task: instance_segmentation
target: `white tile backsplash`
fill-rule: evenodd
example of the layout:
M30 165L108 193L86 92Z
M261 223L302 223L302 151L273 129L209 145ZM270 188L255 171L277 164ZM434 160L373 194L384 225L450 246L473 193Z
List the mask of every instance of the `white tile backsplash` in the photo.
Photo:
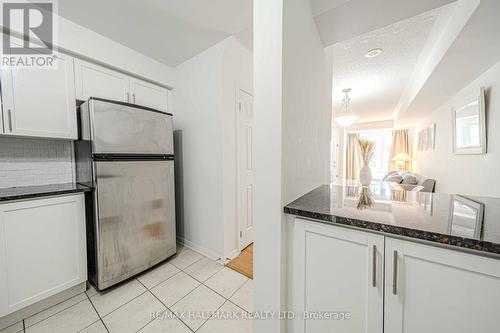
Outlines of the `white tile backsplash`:
M41 139L0 137L0 188L40 185L74 182L74 161L73 146L72 141Z

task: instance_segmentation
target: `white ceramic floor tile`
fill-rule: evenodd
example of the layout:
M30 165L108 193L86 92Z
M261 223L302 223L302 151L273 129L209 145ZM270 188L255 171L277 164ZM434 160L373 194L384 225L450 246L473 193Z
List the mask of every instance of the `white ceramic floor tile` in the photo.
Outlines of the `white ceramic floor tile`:
M106 326L111 333L119 333L136 332L154 319L152 313L162 312L166 310L165 306L154 297L150 292L147 292L119 308L103 318L103 320Z
M58 313L30 327L26 328L26 333L39 333L70 332L77 332L87 327L98 320L100 319L88 299L81 302Z
M226 302L217 312L214 317L208 320L197 332L202 333L251 333L253 326L252 320L245 316L245 312L230 302Z
M184 269L199 260L203 257L202 255L190 249L185 247L179 246L177 250L177 253L169 262L177 267L181 269Z
M23 325L22 321L19 322L2 329L0 329L0 333L15 333L23 331Z
M216 273L225 267L210 259L205 257L186 268L184 271L199 281L203 282L205 281Z
M143 333L191 333L192 331L188 329L186 325L176 318L157 318L143 328L138 332Z
M182 271L178 273L169 279L161 283L157 286L151 289L151 292L156 296L168 307L172 306L174 304L198 286L200 283Z
M180 301L174 305L171 309L180 319L193 330L196 331L225 301L225 299L202 284L200 286ZM192 314L196 314L193 317Z
M118 287L105 292L96 294L90 298L96 309L102 318L103 317L119 307L148 290L141 284L141 283L134 279L127 283Z
M230 298L248 279L248 278L239 273L228 268L224 266L224 268L206 281L205 284L206 285L225 297Z
M106 333L108 332L105 327L101 320L98 321L86 328L80 331L79 333Z
M248 312L253 312L253 281L249 279L241 288L237 290L235 294L230 298L231 301L242 308Z
M169 263L165 263L138 277L138 280L142 283L149 289L150 289L174 275L179 272L179 269L173 265Z
M25 319L25 326L28 327L33 325L47 318L68 308L82 301L87 300L85 293L82 293L69 299L65 301L55 305L47 309Z

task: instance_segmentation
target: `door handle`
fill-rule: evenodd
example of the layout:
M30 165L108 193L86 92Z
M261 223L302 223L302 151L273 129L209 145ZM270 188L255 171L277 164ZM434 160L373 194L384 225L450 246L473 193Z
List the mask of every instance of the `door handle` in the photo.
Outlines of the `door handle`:
M377 250L376 245L373 245L372 250L372 286L375 287L376 287L376 283L377 267L376 269L377 263Z
M11 109L8 109L8 119L9 131L11 132L13 131L12 120L12 114Z
M397 287L398 261L398 252L395 250L393 253L393 272L392 291L393 295L397 295Z
M134 105L136 102L135 93L132 94L132 98Z

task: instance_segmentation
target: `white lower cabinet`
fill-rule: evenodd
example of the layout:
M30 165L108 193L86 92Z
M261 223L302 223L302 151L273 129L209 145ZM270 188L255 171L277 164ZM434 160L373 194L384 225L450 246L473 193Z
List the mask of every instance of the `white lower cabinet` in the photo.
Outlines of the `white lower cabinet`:
M479 332L497 332L499 328L500 300L500 260L414 242L390 238L382 235L293 218L290 227L291 232L288 263L289 299L290 309L300 316L305 312L312 314L319 312L350 312L350 320L299 319L290 322L288 332L327 333L335 332L348 333L372 332L399 333L444 332L462 333Z
M0 317L9 314L81 283L87 281L85 220L84 199L83 194L72 195L0 204Z
M300 316L306 312L313 316L329 313L349 314L350 319L324 320L299 318L293 321L293 332L321 333L332 332L353 333L372 332L383 333L383 266L384 236L357 231L296 219L293 234L293 288L292 302L295 313Z
M394 333L451 332L455 333L486 332L499 332L500 296L500 260L494 259L406 241L386 238L385 333Z

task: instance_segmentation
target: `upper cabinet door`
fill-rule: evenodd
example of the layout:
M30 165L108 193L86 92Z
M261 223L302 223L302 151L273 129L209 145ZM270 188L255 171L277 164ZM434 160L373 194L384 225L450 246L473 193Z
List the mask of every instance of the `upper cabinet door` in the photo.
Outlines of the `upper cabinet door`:
M468 333L473 331L488 332L498 332L498 328L500 308L500 260L494 259L416 243L408 241L386 238L385 307L385 319L384 332L391 333L451 332L458 333Z
M3 118L5 134L12 135L71 139L77 139L76 106L75 98L74 69L73 58L60 53L56 53L57 67L48 69L44 68L35 69L15 67L2 67Z
M351 332L366 333L383 333L383 294L384 236L338 227L325 225L296 218L293 227L293 244L291 300L295 314L302 314L306 312L312 314L342 312L351 318L341 319L342 314L338 313L339 318L319 319L312 317L308 319L297 317L293 324L293 333Z
M135 104L153 108L159 110L167 112L168 91L166 88L160 87L141 80L135 79L131 79L130 84L131 88L132 98L131 102Z
M129 77L113 70L78 59L75 59L75 82L77 99L82 100L86 100L90 97L96 97L118 101L126 102L130 102L129 83Z

